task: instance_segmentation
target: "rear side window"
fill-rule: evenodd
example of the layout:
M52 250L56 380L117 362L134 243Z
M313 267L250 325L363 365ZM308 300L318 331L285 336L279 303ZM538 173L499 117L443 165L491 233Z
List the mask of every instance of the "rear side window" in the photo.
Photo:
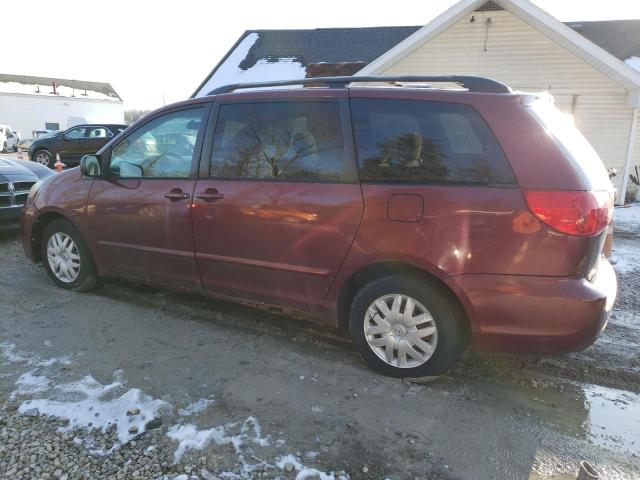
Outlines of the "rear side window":
M471 106L453 103L407 100L377 99L353 99L351 103L353 124L360 171L360 179L364 182L450 183L489 184L514 184L515 180L504 154L492 133L480 115Z
M234 104L221 105L216 126L210 170L210 177L233 179L258 179L288 181L349 182L355 180L355 170L350 157L345 154L339 104L332 102L276 102L272 103Z

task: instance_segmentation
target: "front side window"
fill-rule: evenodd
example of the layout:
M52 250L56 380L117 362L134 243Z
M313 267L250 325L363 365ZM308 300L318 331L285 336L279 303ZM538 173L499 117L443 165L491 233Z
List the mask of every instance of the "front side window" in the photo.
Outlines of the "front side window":
M211 177L233 179L261 179L287 181L353 182L355 172L351 161L345 154L339 104L334 102L283 102L277 103L230 104L221 105L216 126L210 170Z
M200 107L178 112L171 113L157 118L139 128L116 145L111 152L110 174L122 178L158 177L165 178L182 178L190 176L192 167L194 151L200 131L204 108Z
M65 138L70 139L78 139L83 138L85 137L86 129L85 127L77 127L69 130L65 133Z
M480 115L470 106L453 103L407 100L373 99L355 99L351 101L353 122L361 180L367 182L461 183L480 184L514 184L515 180L505 157L495 138Z

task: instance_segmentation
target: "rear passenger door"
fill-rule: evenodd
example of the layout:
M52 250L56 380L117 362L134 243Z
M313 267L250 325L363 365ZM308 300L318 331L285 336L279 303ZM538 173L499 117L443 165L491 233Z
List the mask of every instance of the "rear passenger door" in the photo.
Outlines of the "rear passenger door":
M305 98L298 99L279 99L238 103L222 103L219 107L214 134L196 185L193 212L195 250L204 290L215 293L280 306L311 311L320 307L355 235L363 213L363 203L355 165L346 100Z
M87 128L86 139L81 144L80 158L87 154L94 154L108 142L113 137L113 133L109 129L104 126L92 126Z
M442 274L510 272L526 266L528 242L532 239L526 234L528 217L522 196L504 153L483 117L471 105L442 100L442 93L432 92L409 93L403 98L366 98L367 91L353 91L351 102L351 112L366 213L352 252L370 252L377 257L396 258L402 253L405 261L410 261Z

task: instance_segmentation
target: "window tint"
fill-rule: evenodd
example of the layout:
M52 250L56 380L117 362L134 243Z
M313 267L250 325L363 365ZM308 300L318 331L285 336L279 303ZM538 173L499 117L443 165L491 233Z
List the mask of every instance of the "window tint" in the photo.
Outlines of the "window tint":
M318 181L331 182L354 181L355 175L352 163L344 151L339 107L339 103L301 103L286 102L280 103L231 104L221 105L216 126L210 172L211 177L226 178L268 179L291 181Z
M352 103L352 116L360 170L361 181L384 181L473 183L478 184L492 183L501 184L516 183L501 149L484 121L474 109L466 105L450 103L407 100L367 99L353 99Z
M86 129L85 127L78 127L67 131L65 134L65 138L69 139L73 139L84 138Z
M199 132L204 108L195 108L162 116L144 125L116 145L112 150L110 169L111 173L122 178L155 177L171 178L176 177L189 177L191 171L194 149Z

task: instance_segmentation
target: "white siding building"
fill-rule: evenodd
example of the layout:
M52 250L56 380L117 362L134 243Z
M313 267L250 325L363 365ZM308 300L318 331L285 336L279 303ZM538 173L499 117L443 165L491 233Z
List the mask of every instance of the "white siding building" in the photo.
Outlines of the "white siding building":
M548 91L553 94L560 109L573 115L575 123L600 155L607 167L615 168L619 172L613 180L618 192L618 202L622 202L629 185L629 173L633 165L640 165L640 129L638 125L638 112L640 108L640 73L526 0L463 0L361 70L358 74L440 74L444 72L485 76L497 79L518 90L527 91Z
M41 77L0 74L0 124L9 125L24 138L30 137L34 130L50 129L63 130L81 123L124 123L124 112L122 100L109 83L91 82Z

